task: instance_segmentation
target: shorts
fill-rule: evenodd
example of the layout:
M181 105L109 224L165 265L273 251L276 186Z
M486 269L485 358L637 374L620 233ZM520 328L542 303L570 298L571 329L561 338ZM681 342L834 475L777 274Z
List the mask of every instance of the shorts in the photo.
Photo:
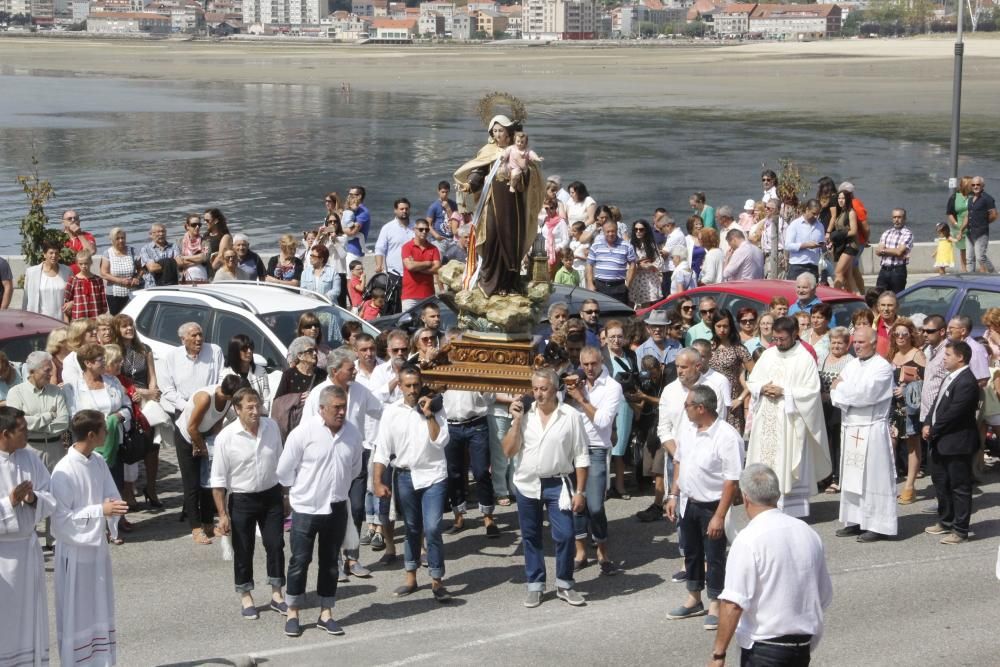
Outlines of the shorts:
M658 447L655 453L651 453L648 448L643 448L643 477L663 476L665 471L665 460L666 452L663 447Z

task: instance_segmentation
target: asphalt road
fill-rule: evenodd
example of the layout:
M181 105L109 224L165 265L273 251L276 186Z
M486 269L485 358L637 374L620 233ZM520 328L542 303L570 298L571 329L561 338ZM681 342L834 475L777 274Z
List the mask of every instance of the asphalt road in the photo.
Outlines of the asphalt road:
M624 570L619 576L601 577L593 565L578 574L577 587L587 598L587 606L574 609L548 593L539 609L523 608L524 573L515 507L497 509L503 536L488 541L475 514L463 533L445 537L446 582L455 599L447 607L432 600L426 571L419 573L422 589L407 599L394 599L391 591L402 583L402 565L340 586L335 614L347 636L332 637L312 626L318 613L314 596L302 614L304 634L295 640L283 636L284 617L265 610L257 621L241 620L238 597L233 591L231 563L222 560L219 545L195 546L179 516L179 482L171 456L164 456L163 511L134 513L137 528L122 546L111 546L115 582L120 665L135 665L484 665L593 663L699 665L708 660L714 633L703 631L700 619L669 621L664 614L684 600L684 585L670 582L670 575L682 567L674 532L667 523L641 524L631 516L650 502L648 496L608 501L612 555ZM921 530L935 519L918 511L932 502L927 480L920 480L920 501L900 509L900 536L895 540L866 545L834 536L839 496L815 496L811 523L825 540L835 599L827 614L826 634L812 662L817 665L878 665L903 664L996 665L994 637L998 583L994 575L1000 525L1000 475L988 473L974 499L973 539L961 546L944 546ZM268 598L262 547L258 546L255 570L260 604ZM362 563L374 562L380 555L363 546ZM739 664L735 642L730 648L730 664ZM56 653L54 616L51 623L53 657ZM554 586L554 565L549 558L549 582ZM315 565L310 572L310 591L315 587Z

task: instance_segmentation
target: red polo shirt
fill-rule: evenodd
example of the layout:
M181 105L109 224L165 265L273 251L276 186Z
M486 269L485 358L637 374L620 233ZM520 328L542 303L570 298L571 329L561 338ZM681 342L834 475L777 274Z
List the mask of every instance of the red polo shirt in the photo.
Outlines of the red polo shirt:
M413 239L403 245L401 249L401 257L404 261L404 266L401 298L405 300L426 298L435 295L434 282L434 274L422 272L412 272L405 267L405 259L408 257L417 262L440 261L440 254L437 248L430 244L425 248L418 246Z
M63 246L69 248L74 252L74 254L84 249L83 238L90 242L93 246L96 254L96 243L95 238L90 232L81 231L77 237L68 239ZM71 274L75 275L79 272L79 268L74 260L70 266ZM99 257L94 258L95 265L99 264Z

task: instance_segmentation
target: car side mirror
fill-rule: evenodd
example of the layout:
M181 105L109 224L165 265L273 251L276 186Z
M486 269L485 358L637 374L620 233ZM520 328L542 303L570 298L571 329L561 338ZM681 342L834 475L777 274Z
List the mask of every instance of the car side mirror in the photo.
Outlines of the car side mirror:
M397 327L403 329L408 329L413 321L413 314L410 312L404 312L400 317L397 322Z
M253 355L253 361L255 366L265 368L266 372L271 372L276 369L272 361L255 352Z

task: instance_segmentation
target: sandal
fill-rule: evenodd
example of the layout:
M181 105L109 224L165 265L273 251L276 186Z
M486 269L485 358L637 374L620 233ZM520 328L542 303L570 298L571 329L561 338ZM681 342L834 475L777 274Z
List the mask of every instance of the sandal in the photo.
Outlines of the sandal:
M840 488L838 484L834 483L831 483L824 492L826 494L835 494L840 492Z
M510 496L502 496L497 499L497 505L504 507L509 507L512 503Z
M207 536L204 530L199 528L192 531L192 535L193 539L196 544L207 545L213 544L212 539Z

